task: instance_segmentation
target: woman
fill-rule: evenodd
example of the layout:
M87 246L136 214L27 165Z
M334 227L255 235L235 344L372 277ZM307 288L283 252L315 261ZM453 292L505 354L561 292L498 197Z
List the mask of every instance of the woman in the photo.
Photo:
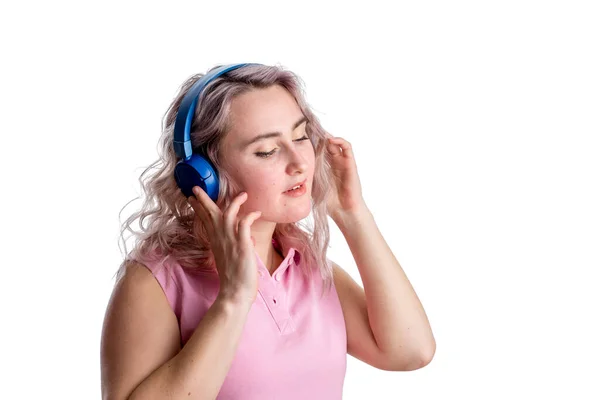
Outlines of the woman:
M154 174L140 180L147 195L143 209L125 221L122 233L138 218L143 231L118 271L117 280L105 317L101 347L103 398L110 399L196 398L201 399L341 399L348 353L382 370L413 370L429 363L436 347L424 310L400 267L381 236L362 197L356 165L349 142L326 133L305 101L300 79L291 72L275 66L243 64L211 80L197 98L190 129L192 149L210 161L218 175L218 196L216 202L198 185L187 198L172 174L179 159L173 145L177 114L187 94L203 75L196 75L184 82L163 123L162 158ZM337 223L347 240L364 280L366 293L345 271L325 256L329 242L328 215ZM313 211L313 226L298 223Z

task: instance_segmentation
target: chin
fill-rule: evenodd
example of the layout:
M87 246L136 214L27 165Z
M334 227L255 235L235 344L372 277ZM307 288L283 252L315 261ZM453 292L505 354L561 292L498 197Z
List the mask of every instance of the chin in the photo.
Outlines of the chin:
M292 223L297 222L309 216L312 208L312 203L309 198L309 200L305 202L298 202L302 204L295 204L292 206L288 205L284 211L276 218L278 223Z

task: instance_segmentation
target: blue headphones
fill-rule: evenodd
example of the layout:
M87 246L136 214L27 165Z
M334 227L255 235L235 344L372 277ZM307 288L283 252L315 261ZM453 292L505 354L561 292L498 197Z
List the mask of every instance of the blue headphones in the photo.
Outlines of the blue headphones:
M176 155L181 159L175 166L174 175L178 186L187 198L193 195L192 188L197 185L204 190L215 203L219 193L219 178L216 170L207 158L199 154L194 154L190 137L190 130L199 95L202 91L212 80L229 71L248 65L261 65L259 64L243 63L222 66L211 71L195 82L184 97L179 107L175 120L173 145Z

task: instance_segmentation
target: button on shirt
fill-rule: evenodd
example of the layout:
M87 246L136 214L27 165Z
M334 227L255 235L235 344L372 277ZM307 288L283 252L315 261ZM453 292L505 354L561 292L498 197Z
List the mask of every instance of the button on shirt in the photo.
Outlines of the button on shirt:
M335 286L321 298L322 279L318 270L313 271L313 286L301 272L301 253L292 246L283 261L271 275L255 252L259 276L258 293L249 313L234 359L217 397L218 400L298 399L325 400L341 399L346 369L347 339L343 314ZM219 288L218 275L182 268L171 256L162 263L145 260L141 262L153 273L166 295L168 301L178 320L181 336L182 347L188 341L200 321L217 297Z

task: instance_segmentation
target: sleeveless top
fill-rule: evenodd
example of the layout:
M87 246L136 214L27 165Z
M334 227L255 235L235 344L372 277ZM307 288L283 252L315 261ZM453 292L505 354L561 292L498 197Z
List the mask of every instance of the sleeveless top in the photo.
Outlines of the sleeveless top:
M300 268L302 255L297 249L290 247L283 261L271 275L255 251L259 277L258 292L249 312L233 361L216 400L261 400L274 399L299 400L342 399L343 387L346 370L347 339L343 314L335 286L321 298L322 278L317 270L313 275L314 284L310 285ZM185 345L204 315L216 299L219 289L218 276L186 269L180 266L174 258L168 256L163 263L144 260L143 264L152 272L163 290L169 303L177 318L181 335L181 346ZM279 244L273 239L274 247L280 250Z

